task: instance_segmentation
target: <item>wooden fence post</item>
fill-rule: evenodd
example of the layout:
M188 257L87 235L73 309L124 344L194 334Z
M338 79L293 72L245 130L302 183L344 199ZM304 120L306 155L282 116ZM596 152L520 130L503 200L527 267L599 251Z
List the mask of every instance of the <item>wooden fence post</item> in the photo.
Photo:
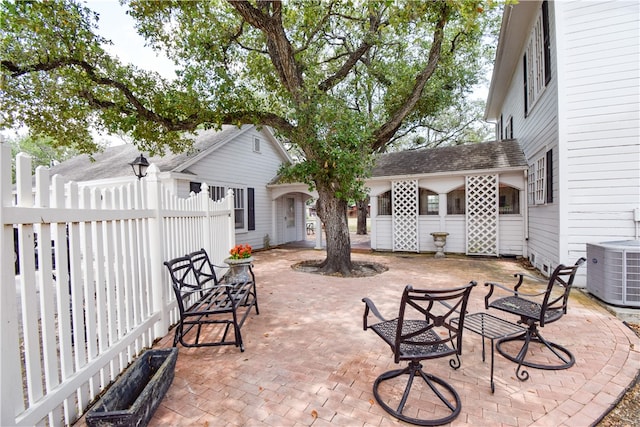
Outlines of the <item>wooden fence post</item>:
M227 192L227 195L225 199L226 204L229 211L228 232L229 241L231 246L227 250L231 249L236 245L235 222L235 206L234 197L235 197L233 189L229 189Z
M149 255L151 285L150 283L152 311L160 314L159 321L155 324L154 331L154 339L166 335L169 328L169 314L166 306L168 301L167 286L164 279L163 252L163 248L170 243L165 240L163 221L163 215L161 209L161 183L159 177L159 169L154 163L149 167L147 177L144 179L146 186L144 190L144 197L148 198L146 204L153 214L149 219L149 229L148 234L150 257Z
M5 208L12 207L11 149L8 144L0 144L0 222L2 232L0 236L0 260L2 264L0 282L0 322L0 370L0 425L15 425L15 416L24 410L24 406L22 402L22 393L16 393L16 390L22 390L19 351L15 282L14 275L14 257L13 224L5 224Z
M201 190L199 195L201 198L201 208L205 211L205 215L203 218L203 224L204 246L208 254L213 254L211 222L212 218L212 214L210 198L210 190L208 185L204 181L201 185Z

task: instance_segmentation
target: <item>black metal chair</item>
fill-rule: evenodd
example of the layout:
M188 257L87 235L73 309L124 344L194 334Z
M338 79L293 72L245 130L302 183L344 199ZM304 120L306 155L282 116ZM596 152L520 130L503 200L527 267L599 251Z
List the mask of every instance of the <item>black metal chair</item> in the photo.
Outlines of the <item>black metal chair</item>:
M548 370L558 370L570 368L576 362L573 354L566 348L543 338L538 328L559 320L567 311L567 306L570 293L577 270L587 259L581 258L572 266L559 265L547 280L519 273L513 275L519 278L513 289L492 282L484 283L491 288L485 298L485 308L493 308L519 316L518 323L526 324L529 328L521 334L501 339L496 342L496 350L506 358L518 364L515 375L522 381L528 380L530 374L525 370L521 370L522 366ZM526 360L529 346L532 341L539 343L551 351L552 357L558 363L537 363ZM546 283L545 289L541 292L529 294L521 292L519 288L525 283L525 278L538 283ZM522 346L515 356L511 354L504 348L504 344L514 341L522 341ZM496 287L511 293L512 295L489 301Z
M460 397L454 388L444 380L422 370L421 360L455 356L448 364L455 369L460 367L462 336L466 307L471 290L477 283L471 282L464 286L451 289L413 289L410 285L406 287L402 295L398 317L392 320L385 320L370 299L364 297L365 309L363 320L364 331L370 328L384 340L392 349L395 362L410 361L406 368L389 371L379 376L374 382L373 391L376 400L384 410L401 420L414 424L429 426L445 424L456 418L460 412L461 406ZM425 419L409 416L410 412L417 414L419 409L411 404L405 409L415 377L422 378L428 387L423 392L431 391L445 405L444 413L449 415L434 419ZM390 404L398 399L392 395L384 399L379 389L383 382L405 374L409 376L396 409ZM368 317L370 310L381 322L368 326ZM450 323L454 314L459 320L454 324ZM438 404L440 413L442 405Z

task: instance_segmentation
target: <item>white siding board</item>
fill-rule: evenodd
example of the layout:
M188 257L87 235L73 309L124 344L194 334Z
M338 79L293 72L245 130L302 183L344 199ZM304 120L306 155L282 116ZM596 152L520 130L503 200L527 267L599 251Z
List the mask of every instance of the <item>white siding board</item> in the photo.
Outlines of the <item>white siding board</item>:
M629 112L624 114L608 115L608 114L589 116L584 116L568 121L567 130L573 135L584 132L586 127L590 128L595 126L599 126L604 129L619 130L628 130L629 135L633 136L637 136L640 132L636 126L637 125L637 121L633 116L638 113Z
M620 162L635 162L635 156L639 155L637 146L632 145L622 146L600 146L594 147L588 150L571 151L572 167L579 167L584 170L584 165L599 164L603 164L609 167L612 165L616 165Z
M419 248L420 252L431 252L436 251L435 244L434 246L433 238L430 233L440 231L440 217L437 215L433 215L431 216L419 216Z
M501 215L499 218L499 255L509 255L522 256L524 252L523 227L524 218L520 215Z
M445 253L466 253L466 224L464 216L453 215L455 216L446 216L446 226L444 231L450 233L447 237L446 245L444 249Z
M392 222L390 216L384 216L375 218L375 227L372 227L372 231L376 233L375 239L376 243L376 247L371 249L378 250L385 250L389 251L392 250Z

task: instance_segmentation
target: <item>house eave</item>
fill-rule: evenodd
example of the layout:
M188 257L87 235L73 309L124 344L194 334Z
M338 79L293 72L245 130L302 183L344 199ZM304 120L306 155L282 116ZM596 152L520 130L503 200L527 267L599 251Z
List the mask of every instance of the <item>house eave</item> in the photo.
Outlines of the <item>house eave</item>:
M503 14L500 33L488 96L484 116L485 120L495 120L499 117L504 100L508 92L513 75L521 58L523 47L529 36L533 19L543 1L538 0L506 5Z
M386 176L377 176L366 179L365 182L389 181L395 181L411 179L425 179L438 177L457 176L480 175L513 172L519 172L527 170L527 166L520 166L516 167L511 167L496 169L477 169L471 170L449 171L431 173L413 174L392 175Z

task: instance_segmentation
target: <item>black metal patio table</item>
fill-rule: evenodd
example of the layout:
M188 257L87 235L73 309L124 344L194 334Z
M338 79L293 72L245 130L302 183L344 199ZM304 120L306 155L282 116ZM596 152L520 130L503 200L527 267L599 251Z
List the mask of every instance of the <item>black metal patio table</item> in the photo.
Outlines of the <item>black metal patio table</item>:
M524 327L484 312L466 314L464 321L464 328L482 336L482 360L485 361L485 338L491 339L491 366L490 382L492 394L495 390L494 379L494 340L509 337L525 331ZM451 319L451 323L457 323L458 319Z

